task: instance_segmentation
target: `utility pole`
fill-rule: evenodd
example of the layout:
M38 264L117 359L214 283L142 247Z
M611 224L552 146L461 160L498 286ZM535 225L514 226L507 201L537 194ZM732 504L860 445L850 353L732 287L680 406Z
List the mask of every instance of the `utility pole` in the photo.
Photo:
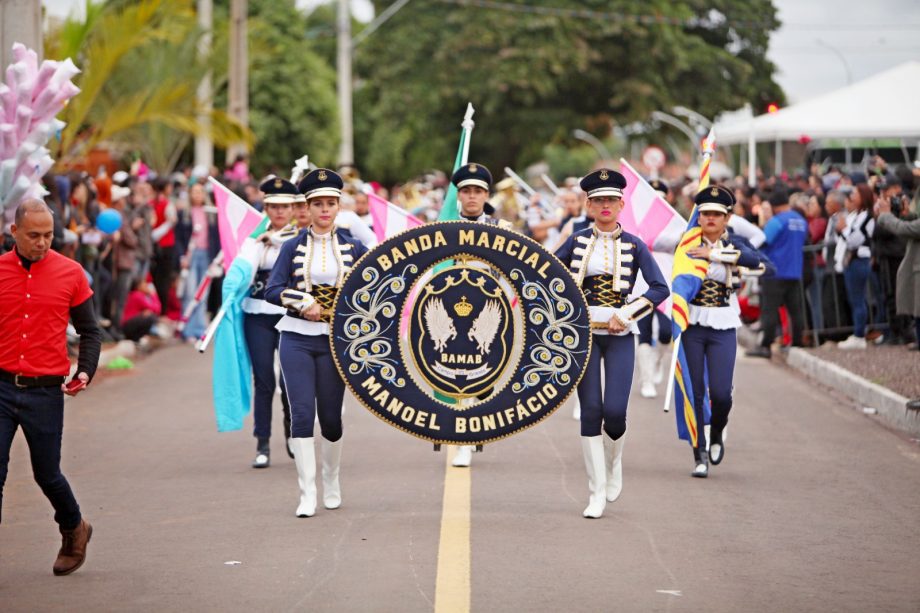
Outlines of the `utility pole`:
M339 0L337 18L337 86L340 112L341 132L341 141L339 157L339 165L354 164L353 128L352 91L352 57L351 16L349 6L349 0Z
M231 0L230 47L229 88L229 114L240 122L244 127L248 127L248 61L247 22L248 4L247 0ZM237 155L247 153L247 146L241 142L228 147L227 154L227 162L231 164Z
M211 125L210 118L210 113L213 107L211 79L210 69L202 79L197 90L197 100L200 111L197 121L203 132L195 136L195 144L194 165L206 168L209 173L213 163L213 144L210 132ZM198 23L203 32L198 48L199 57L203 60L210 55L213 29L213 0L197 0Z
M43 57L43 40L42 33L41 0L0 0L0 78L5 79L5 70L12 62L12 47L14 43L18 42L35 51L38 55L39 62Z

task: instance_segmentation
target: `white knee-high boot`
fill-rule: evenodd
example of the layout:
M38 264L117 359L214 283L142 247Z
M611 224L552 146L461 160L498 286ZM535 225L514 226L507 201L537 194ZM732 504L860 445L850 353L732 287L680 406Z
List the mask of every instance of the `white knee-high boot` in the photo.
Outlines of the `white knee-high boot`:
M581 437L582 446L590 493L589 503L583 512L583 516L587 518L601 518L606 505L606 470L602 435L590 437Z
M619 439L614 440L604 432L603 435L607 479L606 486L606 500L613 503L619 496L622 490L623 482L622 457L626 434L625 432Z
M341 457L343 439L333 442L323 439L321 448L322 462L323 497L325 509L338 509L341 505L341 492L339 480L339 472Z
M655 366L655 372L653 378L653 382L656 386L663 383L670 365L670 357L671 351L669 351L670 345L660 345L653 348L653 359Z
M452 464L455 467L469 467L471 464L472 453L475 448L474 446L462 445L457 447Z
M645 398L653 398L657 397L657 392L654 381L656 365L656 358L655 351L650 344L639 344L637 351L637 364L639 372L640 390L640 395Z
M312 517L316 510L316 463L313 437L307 438L289 438L289 445L294 455L295 465L297 470L300 493L300 501L296 511L297 517Z

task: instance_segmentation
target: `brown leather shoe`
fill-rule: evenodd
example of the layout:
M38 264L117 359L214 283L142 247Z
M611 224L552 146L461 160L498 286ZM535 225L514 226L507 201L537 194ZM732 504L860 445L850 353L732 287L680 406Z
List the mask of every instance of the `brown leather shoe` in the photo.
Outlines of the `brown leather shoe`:
M57 576L67 575L77 570L85 562L87 545L92 535L92 526L82 518L80 523L74 530L61 530L62 538L62 545L53 567L53 573Z

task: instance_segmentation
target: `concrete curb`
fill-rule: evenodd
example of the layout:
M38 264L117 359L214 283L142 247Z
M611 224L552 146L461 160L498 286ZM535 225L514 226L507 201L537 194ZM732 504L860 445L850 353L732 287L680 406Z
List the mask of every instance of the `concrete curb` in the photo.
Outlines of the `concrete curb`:
M855 400L860 407L876 409L878 417L889 426L915 437L920 437L920 412L907 409L908 398L863 378L835 364L819 358L800 348L791 348L786 358L787 364L811 378L844 394Z
M877 410L877 417L889 427L905 433L913 437L920 438L920 411L907 410L907 403L909 399L849 371L831 362L822 359L801 348L790 348L787 354L779 353L779 357L783 358L787 365L821 384L839 391L853 400L857 405L857 409L869 408ZM759 334L744 326L738 330L738 342L745 349L753 348L757 344Z

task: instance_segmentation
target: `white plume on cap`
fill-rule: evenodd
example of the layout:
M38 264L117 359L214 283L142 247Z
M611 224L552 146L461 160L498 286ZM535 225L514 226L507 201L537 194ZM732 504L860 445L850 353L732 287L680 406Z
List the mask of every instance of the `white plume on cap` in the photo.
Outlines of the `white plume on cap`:
M292 172L290 181L296 186L300 182L303 177L310 169L308 155L305 155L296 160Z

